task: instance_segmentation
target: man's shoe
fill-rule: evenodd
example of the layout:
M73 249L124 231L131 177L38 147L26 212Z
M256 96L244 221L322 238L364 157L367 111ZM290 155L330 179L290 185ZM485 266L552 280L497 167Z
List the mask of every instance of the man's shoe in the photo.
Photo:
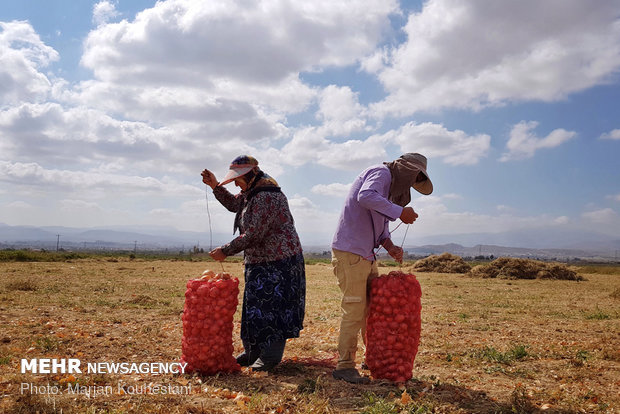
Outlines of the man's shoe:
M260 357L249 367L254 371L271 371L274 367L278 365L278 363L272 362L267 361L267 362L263 361Z
M359 372L354 368L349 368L345 369L335 370L332 373L333 378L355 384L366 384L370 383L370 379L366 377L360 376Z

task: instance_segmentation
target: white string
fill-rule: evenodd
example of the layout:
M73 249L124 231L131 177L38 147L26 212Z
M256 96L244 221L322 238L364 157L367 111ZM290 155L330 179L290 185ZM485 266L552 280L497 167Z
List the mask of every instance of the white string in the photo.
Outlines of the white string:
M208 189L208 185L205 185L205 195L207 210L209 226L210 240L210 249L208 250L212 251L213 250L212 237L213 236L212 231L212 226L210 213L209 208Z
M407 234L410 224L407 224L407 228L406 228L402 243L401 244L401 249L403 248L404 244ZM402 222L401 223L402 225Z
M209 209L208 188L208 186L205 186L205 191L206 189L205 195L207 210L209 226L210 240L210 251L214 250L213 249L212 238L213 238L212 225L210 213ZM226 272L222 261L219 261L220 265L222 269L222 272Z
M403 224L402 220L392 231L389 231L390 235L398 229L399 226Z
M364 259L368 259L371 257L376 256L383 246L381 244L377 249L377 251L372 254ZM407 226L403 240L401 244L401 250L404 244L410 224L407 224ZM390 236L403 224L402 220L393 230L389 231Z

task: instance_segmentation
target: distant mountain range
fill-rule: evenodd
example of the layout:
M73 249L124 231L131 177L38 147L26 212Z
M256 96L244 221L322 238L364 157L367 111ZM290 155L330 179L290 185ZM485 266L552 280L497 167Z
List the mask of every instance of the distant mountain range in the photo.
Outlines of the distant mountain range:
M410 234L408 239L416 244L405 244L404 249L412 255L426 255L447 252L465 257L492 256L555 258L562 260L573 258L580 258L598 260L619 260L620 239L600 234L554 228L540 229L515 231L500 233L458 234L418 237ZM225 243L231 240L232 234L214 233L211 241L209 234L204 232L180 231L170 227L156 226L121 226L90 228L77 228L54 226L37 227L33 226L11 226L0 223L0 248L39 248L55 250L57 246L66 250L95 249L126 250L188 250L197 247L205 250ZM303 245L306 252L324 252L330 250L328 237L324 242L321 238L313 237L314 243Z
M560 249L539 249L529 248L509 247L494 245L477 245L470 247L466 247L459 244L451 243L439 245L427 245L409 248L407 250L411 255L418 256L423 256L439 254L446 252L463 257L472 258L483 256L484 258L513 257L529 258L552 259L562 261L572 260L576 259L583 260L610 261L617 261L620 257L620 251L602 250Z
M541 227L541 228L517 230L499 233L479 233L457 234L430 236L418 238L415 244L434 244L457 243L464 246L475 246L481 244L536 249L569 249L592 250L611 250L620 249L620 235L615 237L599 233L555 227ZM415 239L415 235L410 235L407 239Z
M518 257L526 257L563 260L575 258L595 260L608 260L617 261L620 257L620 238L592 232L549 227L545 228L521 230L498 233L481 233L442 235L420 238L416 240L419 244L406 248L410 253L420 255L439 254L443 252L447 252L465 257L490 256L499 257L503 256Z
M212 243L214 247L232 239L231 235L213 234L212 242L208 233L180 231L170 227L146 227L120 226L96 228L76 228L56 226L35 227L31 226L10 226L0 223L0 247L6 248L7 246L55 249L57 245L64 248L100 249L129 249L156 250L170 248L191 248L195 246L209 249Z

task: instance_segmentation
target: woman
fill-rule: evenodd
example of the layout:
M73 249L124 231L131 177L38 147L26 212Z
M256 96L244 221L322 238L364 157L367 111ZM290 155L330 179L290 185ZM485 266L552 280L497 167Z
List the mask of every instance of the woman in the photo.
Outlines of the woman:
M303 325L305 306L305 269L301 246L289 208L286 196L282 193L276 181L260 170L256 158L245 155L235 158L222 182L218 182L214 174L206 169L202 172L203 182L211 187L216 198L228 210L236 213L233 234L239 229L239 235L229 243L210 251L211 258L221 262L228 256L244 251L245 279L241 326L241 334L244 350L237 358L239 364L260 371L269 371L281 361L287 338L298 337ZM232 181L242 190L239 194L233 195L223 187Z

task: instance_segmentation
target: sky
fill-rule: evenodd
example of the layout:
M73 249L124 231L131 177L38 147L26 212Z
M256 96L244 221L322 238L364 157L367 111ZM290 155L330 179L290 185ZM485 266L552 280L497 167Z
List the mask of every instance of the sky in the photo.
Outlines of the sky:
M434 192L427 196L412 192L412 205L420 217L410 228L402 226L392 234L396 243L414 244L428 236L534 230L589 232L620 238L620 0L474 0L399 1L395 0L317 0L309 2L273 0L115 0L24 0L0 2L0 222L9 225L89 227L119 226L164 227L209 233L209 214L212 232L232 235L233 214L223 209L201 181L200 172L206 167L222 178L233 158L244 153L254 156L263 170L278 180L287 198L303 243L330 243L349 186L363 169L413 151L426 155Z

